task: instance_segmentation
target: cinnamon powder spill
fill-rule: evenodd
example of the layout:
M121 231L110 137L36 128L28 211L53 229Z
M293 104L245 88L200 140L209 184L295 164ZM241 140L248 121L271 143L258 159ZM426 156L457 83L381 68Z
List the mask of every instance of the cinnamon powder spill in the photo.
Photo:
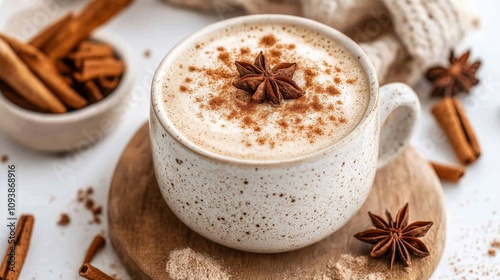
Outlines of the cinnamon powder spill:
M81 190L83 189L78 190L77 201L84 204L84 206L92 215L93 219L88 222L90 224L100 224L101 222L102 206L98 205L95 205L95 202L92 197L94 190L92 187L89 187L85 190Z
M344 254L338 262L330 262L327 269L322 275L315 276L313 280L346 280L355 279L378 280L390 279L386 273L388 271L387 264L382 262L375 262L366 256L355 256L348 254Z
M165 270L173 280L203 280L208 279L221 280L230 279L230 275L225 271L217 261L210 257L194 251L189 247L173 251L169 253L169 258L166 264Z
M62 226L67 226L70 222L70 218L68 214L67 213L63 213L60 215L59 222L58 220L57 225Z
M9 159L8 155L4 154L3 154L0 159L1 163L5 164L6 163L10 160Z
M275 36L271 34L269 35L263 36L260 40L259 44L263 47L270 47L276 44L277 40Z
M250 49L248 47L244 47L240 49L240 54L242 55L246 55L250 53Z

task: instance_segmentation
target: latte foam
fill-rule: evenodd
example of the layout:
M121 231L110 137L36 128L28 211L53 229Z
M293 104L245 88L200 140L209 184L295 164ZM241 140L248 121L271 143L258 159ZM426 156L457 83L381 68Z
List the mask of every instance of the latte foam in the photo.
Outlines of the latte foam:
M178 131L195 144L211 152L233 158L259 160L283 160L307 155L326 148L342 139L354 129L361 120L367 108L369 100L369 86L366 75L357 57L353 56L336 42L319 33L298 26L269 24L245 25L223 29L196 42L184 50L166 68L163 73L163 108ZM255 103L251 101L252 94L236 88L231 84L240 77L235 66L235 61L253 62L261 50L265 54L272 67L282 62L296 63L297 67L293 80L306 92L302 98L283 100L280 106L272 106L269 102Z

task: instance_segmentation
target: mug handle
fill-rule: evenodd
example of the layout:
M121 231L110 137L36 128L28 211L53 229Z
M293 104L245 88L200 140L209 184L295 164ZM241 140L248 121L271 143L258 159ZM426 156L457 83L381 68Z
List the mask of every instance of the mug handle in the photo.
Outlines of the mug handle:
M407 85L402 83L392 83L380 87L379 94L380 129L381 129L379 141L380 141L379 147L378 168L382 168L394 158L401 153L405 146L409 143L411 136L415 129L418 118L420 114L420 103L418 97L413 89Z

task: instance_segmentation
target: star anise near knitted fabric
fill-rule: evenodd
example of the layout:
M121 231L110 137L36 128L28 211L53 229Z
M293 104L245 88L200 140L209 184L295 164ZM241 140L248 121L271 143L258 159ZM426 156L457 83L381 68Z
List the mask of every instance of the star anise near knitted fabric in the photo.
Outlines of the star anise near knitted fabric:
M279 105L283 98L286 99L292 99L301 97L305 92L292 80L296 67L296 63L281 63L275 66L271 69L268 61L262 52L260 52L253 65L249 63L237 61L235 64L240 75L239 79L233 82L233 85L237 88L253 93L252 100L259 103L267 100L273 105Z
M428 256L430 253L425 244L417 238L424 236L434 223L428 222L418 221L408 225L409 214L408 203L398 211L395 222L391 217L390 213L386 211L388 222L384 221L382 217L369 213L371 220L376 229L371 229L355 234L354 237L361 241L372 244L376 244L370 253L371 257L377 258L389 253L391 257L391 270L397 255L401 259L406 266L411 266L411 254L420 258Z
M480 82L475 75L481 64L480 60L470 64L468 61L470 55L470 51L466 52L458 58L454 57L454 52L452 51L449 58L450 65L448 68L439 66L433 67L426 72L426 78L434 84L431 91L431 96L435 97L452 96L465 91L465 92L469 93L471 88Z

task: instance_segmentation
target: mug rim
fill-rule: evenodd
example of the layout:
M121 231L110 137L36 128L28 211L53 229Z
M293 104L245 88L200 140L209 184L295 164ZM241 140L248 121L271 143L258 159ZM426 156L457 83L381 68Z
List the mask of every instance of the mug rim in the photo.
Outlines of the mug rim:
M182 146L199 155L219 162L255 166L266 166L299 163L317 158L330 153L350 142L360 134L372 115L376 110L378 106L378 98L379 82L374 67L366 54L357 43L339 31L329 26L313 20L301 17L287 15L269 14L261 14L257 15L252 15L242 16L220 21L209 25L193 33L185 38L172 48L164 57L158 66L152 80L151 97L151 108L156 118L165 131L176 141ZM223 29L229 27L246 24L263 23L271 23L294 24L320 33L324 36L332 39L347 50L349 54L357 58L366 76L369 87L369 102L361 120L351 131L339 140L327 147L302 156L276 160L267 160L245 159L225 156L208 150L194 143L182 134L170 120L166 112L162 106L163 85L162 80L166 69L175 57L187 47L192 45L199 38L209 34Z

